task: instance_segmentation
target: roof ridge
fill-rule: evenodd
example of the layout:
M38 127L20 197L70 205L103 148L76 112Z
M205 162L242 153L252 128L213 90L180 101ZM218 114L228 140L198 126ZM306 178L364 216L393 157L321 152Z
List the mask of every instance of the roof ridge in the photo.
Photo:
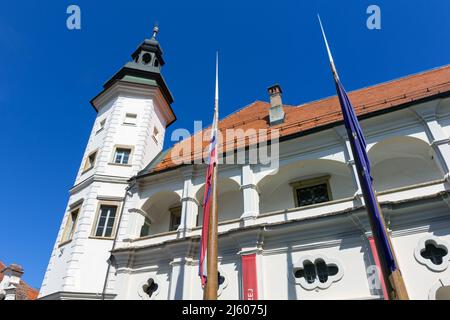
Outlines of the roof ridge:
M404 76L378 83L350 91L350 93L356 91L364 91L369 89L386 85L391 84L395 82L402 81L420 76L426 74L428 74L436 72L446 68L450 68L450 64L445 65L437 67L427 70L421 71Z
M450 64L449 64L437 67L427 70L422 71L393 79L378 83L352 90L348 92L349 95L356 92L360 92L390 84L394 83L395 82L402 81L423 75L439 71L446 68L450 68ZM336 93L335 95L332 95L314 100L308 101L298 105L295 107L299 107L307 105L314 103L325 101L336 97Z

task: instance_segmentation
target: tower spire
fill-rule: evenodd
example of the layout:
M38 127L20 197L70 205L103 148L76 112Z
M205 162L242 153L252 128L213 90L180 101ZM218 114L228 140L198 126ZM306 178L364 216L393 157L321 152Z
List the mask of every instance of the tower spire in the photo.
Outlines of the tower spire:
M219 54L217 50L216 55L216 74L215 91L215 110L217 113L218 109L219 93L219 82L218 78L219 68Z
M157 33L158 35L159 29L158 22L155 22L154 25L153 30L153 34L151 39L156 39Z

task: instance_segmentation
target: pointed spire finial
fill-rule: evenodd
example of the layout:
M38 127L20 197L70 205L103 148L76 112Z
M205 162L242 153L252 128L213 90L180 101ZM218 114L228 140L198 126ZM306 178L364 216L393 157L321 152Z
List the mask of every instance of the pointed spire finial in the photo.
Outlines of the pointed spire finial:
M217 50L216 55L216 78L215 95L215 100L218 101L219 97L218 77L219 69L219 54Z
M152 39L156 39L157 33L158 35L159 29L158 22L155 22L153 29L153 32Z
M322 23L321 19L319 14L318 13L318 18L324 41L325 43L329 59L333 75L336 79L340 79L339 78L334 62L329 45L327 39Z

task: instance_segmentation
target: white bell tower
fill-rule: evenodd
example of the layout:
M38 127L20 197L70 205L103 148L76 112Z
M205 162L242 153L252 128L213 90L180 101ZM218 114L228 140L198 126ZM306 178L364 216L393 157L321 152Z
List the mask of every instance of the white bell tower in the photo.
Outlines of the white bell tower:
M143 169L162 151L166 128L177 119L171 107L173 99L161 74L161 69L164 65L163 52L156 38L158 27L154 27L152 39L146 39L132 55L132 60L123 67L105 84L103 89L91 102L97 115L74 185L69 191L70 197L43 282L39 297L46 299L101 299L108 265L109 254L116 236L129 179ZM114 297L105 296L106 299Z

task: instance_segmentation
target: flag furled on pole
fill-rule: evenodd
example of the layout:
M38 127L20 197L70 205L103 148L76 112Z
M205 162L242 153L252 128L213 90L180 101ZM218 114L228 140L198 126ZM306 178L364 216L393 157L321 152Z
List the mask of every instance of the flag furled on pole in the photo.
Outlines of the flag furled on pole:
M397 265L388 238L373 187L371 172L370 167L370 162L366 150L366 143L362 131L355 113L348 96L339 79L336 77L336 88L341 106L345 125L351 146L356 167L358 171L359 179L366 204L367 210L372 217L376 227L375 230L377 238L381 240L383 256L391 272L397 270Z
M376 253L381 261L381 270L384 282L389 288L389 298L405 300L409 299L407 291L399 268L396 260L391 241L386 228L381 210L373 187L373 180L371 175L370 164L366 149L366 144L362 130L350 100L339 78L321 21L319 15L318 17L328 55L342 112L345 126L351 147L356 168L366 207L376 249Z
M218 160L217 152L218 126L218 59L217 57L216 66L216 76L215 99L215 104L213 121L211 129L211 136L209 150L208 166L206 174L204 195L203 204L203 221L200 253L199 268L199 275L201 279L202 287L204 287L206 283L207 277L208 237L210 224L211 210L213 198L214 178L214 168L217 166Z
M344 122L348 137L351 146L356 167L358 171L359 180L366 204L369 215L371 215L374 221L376 237L380 240L383 257L391 272L397 271L397 265L393 254L388 236L386 232L383 220L373 187L370 164L366 149L366 142L360 125L347 93L340 81L322 24L319 16L318 17L330 62L334 78L336 88L342 111Z

